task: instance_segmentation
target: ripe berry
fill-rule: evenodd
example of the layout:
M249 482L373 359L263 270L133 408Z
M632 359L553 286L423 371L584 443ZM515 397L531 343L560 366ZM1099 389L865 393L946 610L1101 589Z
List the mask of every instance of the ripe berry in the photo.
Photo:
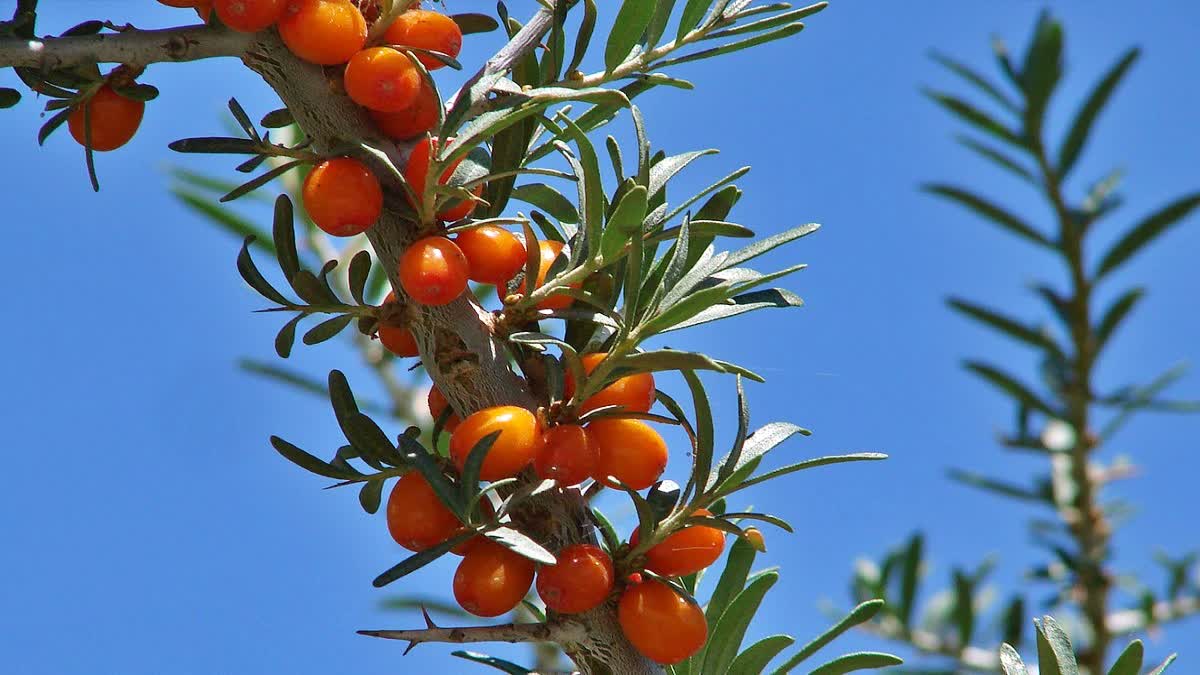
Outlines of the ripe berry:
M410 10L401 14L384 33L384 41L389 44L428 50L443 53L455 59L460 52L463 37L461 30L455 21L446 15L428 10ZM414 52L420 62L430 71L444 67L443 62L427 54Z
M345 63L363 47L367 36L366 22L357 7L348 0L288 0L282 16L277 23L280 36L290 51L300 58L316 64L331 65Z
M403 173L407 182L419 200L435 198L433 194L426 195L429 169L433 154L436 149L436 141L427 135L416 142L410 154ZM474 210L475 201L463 200L456 203L445 206L437 214L437 218L444 221L452 221L464 219ZM447 167L443 172L439 180L438 185L447 185L461 161L459 160ZM472 192L478 196L482 194L482 185L476 187Z
M449 446L450 456L457 468L462 472L471 451L482 438L496 431L501 432L487 453L480 472L480 479L487 481L494 481L514 476L530 464L542 445L541 428L535 416L528 410L515 406L496 406L473 413L461 422L452 434Z
M663 577L675 577L687 575L708 567L719 558L724 548L725 532L715 528L701 525L691 525L683 528L673 533L647 551L645 568ZM630 539L630 544L636 547L640 533L636 528ZM708 510L699 509L692 515L699 516L713 516Z
M369 110L370 116L388 137L398 140L409 140L433 129L438 124L441 102L432 86L422 78L420 88L413 102L405 109L397 112L387 113Z
M302 192L304 206L309 216L320 229L333 236L350 236L360 234L377 221L382 210L383 197L379 182L371 170L363 163L351 158L336 158L321 162L309 172L304 182Z
M381 320L378 329L378 336L381 343L387 350L396 356L404 358L408 357L419 356L419 350L415 338L410 329L403 325L390 323ZM394 292L389 292L381 309L386 309L396 301ZM387 317L388 312L384 312L382 316Z
M586 425L598 448L598 462L594 477L602 483L610 487L617 487L606 479L612 475L634 490L645 489L654 484L665 469L668 459L668 452L665 442L657 432L642 421L632 419L612 418L601 418Z
M556 480L560 486L573 486L592 476L598 466L598 452L596 444L587 430L577 425L560 425L549 429L543 436L543 443L534 459L534 470L540 478Z
M464 527L457 517L443 504L424 477L418 471L410 471L402 476L394 487L388 499L386 515L389 532L398 544L412 551L421 551L442 543Z
M502 228L491 225L485 225L459 233L455 241L469 262L469 278L477 282L498 285L502 284L515 275L526 263L526 250L523 243L512 233Z
M489 540L479 542L469 549L454 574L453 587L455 599L467 612L482 617L495 617L511 611L526 595L532 584L534 576L534 563L502 546Z
M374 47L359 51L349 60L344 73L344 86L349 97L360 105L374 111L389 112L399 112L409 107L415 102L423 83L423 77L417 68L405 54L387 47Z
M250 33L262 31L276 23L282 15L286 0L213 0L212 5L222 23L236 31Z
M468 263L461 250L449 239L439 236L429 236L414 242L402 255L399 264L399 274L403 289L414 301L426 305L445 305L456 299L466 290L468 277Z
M652 373L639 373L619 378L584 401L580 409L580 414L606 406L619 405L631 412L648 412L652 406L655 398L655 385ZM595 353L584 355L581 359L585 372L590 375L606 358L606 354ZM575 382L569 371L565 377L564 392L567 399L575 393Z
M585 612L603 603L613 588L615 574L611 558L600 547L590 544L576 544L563 548L557 555L557 565L541 565L537 574L536 589L548 608L557 612L568 614Z
M120 95L108 85L104 85L98 90L83 104L74 108L68 116L68 127L71 134L79 144L86 145L86 130L90 125L91 135L91 146L93 151L111 151L124 145L134 136L143 118L145 105L143 101L133 100ZM85 124L85 107L87 111L86 117L91 124Z
M559 256L563 249L563 243L550 240L539 241L539 250L540 258L536 286L541 287L546 280L549 271L554 262ZM573 298L567 295L558 294L550 296L537 305L538 309L549 310L566 308L572 304ZM507 283L497 286L497 293L502 301L507 292ZM515 291L523 295L526 291L526 282L522 280ZM572 284L571 288L578 288L581 284Z
M626 589L618 603L618 620L626 637L645 657L662 664L676 664L691 656L703 646L707 638L707 623L703 612L693 600L685 597L663 582L651 580Z
M211 0L159 0L160 3L175 8L194 8L196 12L203 20L207 22L212 8L212 4Z
M443 413L450 407L448 401L436 386L430 388L427 398L427 404L431 416L435 420L440 419ZM448 432L453 433L461 421L458 415L452 411L443 427Z

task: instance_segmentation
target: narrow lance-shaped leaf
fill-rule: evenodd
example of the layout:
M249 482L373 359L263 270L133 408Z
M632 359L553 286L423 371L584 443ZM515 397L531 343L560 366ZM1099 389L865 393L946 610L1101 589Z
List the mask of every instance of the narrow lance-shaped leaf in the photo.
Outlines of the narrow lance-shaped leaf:
M1104 277L1123 264L1172 226L1190 214L1200 203L1200 193L1194 193L1173 202L1140 222L1132 228L1105 253L1098 266L1096 273L1097 279Z
M985 77L964 64L938 52L934 52L930 56L933 60L976 87L1006 109L1014 113L1019 113L1020 109L1000 88L992 83Z
M1109 70L1090 93L1077 113L1059 150L1056 165L1058 176L1064 178L1068 175L1078 159L1086 143L1092 127L1102 110L1128 70L1137 61L1141 50L1134 48L1126 52Z
M655 11L656 0L623 0L610 33L605 50L605 58L606 70L611 72L621 65L641 39Z
M726 673L736 656L746 632L766 593L778 581L779 575L773 572L759 576L737 595L735 599L722 614L710 636L706 650L704 664L700 671L704 673Z
M1037 650L1039 661L1039 675L1079 675L1073 648L1067 635L1052 617L1045 616L1039 621L1035 622L1037 630Z
M449 552L453 548L475 536L475 532L468 530L454 536L439 544L410 556L373 579L373 586L381 588L425 566Z
M805 24L801 22L795 22L778 28L760 33L751 37L723 45L719 47L703 50L682 56L654 63L652 68L659 69L693 61L722 55L738 51L795 35L805 29Z
M1028 672L1019 654L1013 647L1006 643L1002 645L1000 652L1000 658L1002 673L1004 675L1028 675Z
M1050 406L1014 377L990 365L975 361L966 361L965 367L1022 404L1039 411L1050 417L1058 416Z
M451 652L451 655L460 658L479 664L488 666L497 670L513 675L531 675L532 671L519 665L506 660L480 653L471 651L460 651Z
M945 109L977 129L989 134L998 139L1020 148L1027 148L1026 143L1013 131L1007 126L996 120L976 107L956 97L936 91L926 90L925 95Z
M782 675L789 672L794 668L851 628L871 620L885 604L882 599L873 599L860 604L836 624L808 643L778 668L773 671L771 675Z
M915 533L911 538L902 558L902 564L900 596L896 611L902 623L905 627L911 626L912 616L918 586L920 569L923 558L923 536L919 533Z
M991 202L965 190L950 185L934 184L922 186L925 191L942 197L957 203L981 216L1030 241L1047 248L1054 248L1053 243L1042 234L1019 218Z
M1109 670L1107 675L1140 675L1144 656L1144 647L1141 640L1134 640L1125 648Z

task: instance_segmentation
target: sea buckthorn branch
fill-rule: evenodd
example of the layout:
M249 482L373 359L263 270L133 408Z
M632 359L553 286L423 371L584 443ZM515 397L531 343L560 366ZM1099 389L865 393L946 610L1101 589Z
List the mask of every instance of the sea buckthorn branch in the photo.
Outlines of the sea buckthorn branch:
M47 71L100 63L117 63L135 66L142 66L162 62L181 62L220 57L237 57L243 54L252 42L253 36L219 27L200 24L191 26L163 29L136 29L113 33L30 39L14 37L0 37L0 67L23 67Z
M1111 597L1119 576L1111 567L1112 507L1099 494L1106 483L1122 472L1099 464L1097 454L1132 413L1147 411L1195 412L1194 402L1160 401L1161 391L1177 380L1183 370L1174 367L1147 385L1125 387L1116 395L1104 395L1097 383L1097 365L1104 348L1145 292L1139 287L1127 289L1101 311L1097 290L1112 273L1200 206L1200 192L1188 193L1127 227L1095 261L1089 253L1099 221L1113 212L1122 200L1114 193L1120 172L1112 172L1094 183L1079 201L1068 197L1065 182L1080 157L1097 118L1138 55L1138 48L1126 51L1090 91L1054 152L1044 129L1048 104L1062 77L1063 27L1044 12L1039 18L1021 68L1016 67L1001 43L995 42L996 58L1015 97L965 65L939 55L934 58L1005 110L1002 118L954 95L931 90L928 97L979 132L1003 143L1004 150L967 137L963 145L1033 186L1052 209L1052 226L1039 228L995 202L954 184L930 184L924 190L969 210L1050 254L1062 265L1068 286L1062 292L1047 282L1033 287L1055 321L1053 329L960 298L949 299L950 308L1038 352L1044 386L1037 388L994 364L968 360L966 368L1011 399L1017 412L1015 430L1001 439L1005 447L1039 452L1049 464L1031 487L966 471L951 472L953 479L1004 497L1034 503L1053 511L1057 519L1031 522L1038 543L1047 549L1052 561L1031 570L1030 578L1056 585L1053 604L1077 611L1089 635L1072 656L1087 673L1103 673L1116 635L1151 628L1159 616L1169 621L1194 612L1194 590L1183 583L1196 560L1164 563L1169 573L1165 602L1148 589L1140 589L1142 606L1127 610L1112 610ZM888 555L872 579L860 573L854 585L873 595L887 595L897 575L902 579L892 611L874 626L885 637L906 641L923 652L954 656L980 640L975 613L977 580L956 569L950 593L955 609L941 617L931 614L933 638L917 630L912 615L923 554L920 534L905 547ZM999 642L1021 647L1025 599L1018 593L1005 605Z
M410 642L410 649L419 644L433 642L459 644L490 642L524 643L545 642L560 644L569 644L583 641L585 627L575 622L540 622L532 623L461 627L441 627L434 625L425 629L401 630L357 630L360 635Z

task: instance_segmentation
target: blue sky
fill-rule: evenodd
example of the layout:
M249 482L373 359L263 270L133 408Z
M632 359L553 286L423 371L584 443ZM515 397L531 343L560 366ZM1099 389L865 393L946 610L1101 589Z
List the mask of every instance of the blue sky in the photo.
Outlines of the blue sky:
M327 403L244 375L234 365L240 356L270 359L277 318L249 313L263 304L234 272L237 242L188 213L167 193L169 164L230 174L232 162L169 155L165 144L180 137L222 133L225 100L235 95L255 117L278 106L269 88L234 61L152 67L144 79L163 90L130 146L97 158L104 191L90 192L79 148L62 132L38 150L35 101L5 112L0 132L10 286L7 328L0 336L8 385L1 390L8 481L0 497L6 555L0 557L0 650L11 673L410 672L468 668L445 660L450 648L425 645L401 661L402 645L357 637L354 629L417 626L416 615L382 611L371 578L399 558L381 519L363 514L352 492L322 492L323 481L284 463L265 442L274 433L310 448L333 448L340 438ZM944 584L949 567L1000 554L996 586L1006 592L1041 554L1030 547L1024 521L1037 513L948 482L944 469L956 465L1022 480L1039 469L1038 460L998 450L992 438L1012 418L1008 403L958 368L960 359L980 356L1032 374L1032 355L949 313L942 299L953 292L1023 316L1042 316L1025 284L1058 274L1048 258L915 189L926 180L963 181L1044 223L1046 209L1017 183L970 156L951 139L961 128L918 94L921 84L963 90L926 58L931 47L990 70L989 35L1022 45L1042 2L856 3L840 0L790 41L679 69L697 91L664 90L640 98L654 143L671 153L712 146L724 151L697 164L682 183L699 187L741 165L754 165L733 218L765 235L811 220L824 229L766 260L766 266L805 261L812 267L786 283L809 302L801 311L763 314L674 337L671 344L738 360L769 379L748 389L755 423L786 418L817 432L778 451L787 458L872 449L892 455L887 463L830 467L756 490L746 499L795 523L797 534L770 533L770 553L759 560L784 570L752 632L789 632L802 640L828 626L821 602L845 607L851 564L861 554L878 555L919 527L929 534L932 585ZM1051 120L1059 130L1080 96L1126 46L1142 45L1145 53L1105 115L1075 174L1082 182L1124 165L1126 204L1106 226L1108 234L1174 197L1198 188L1200 86L1188 77L1200 9L1181 3L1096 2L1046 2L1067 24L1068 73ZM1199 417L1150 416L1129 425L1104 455L1130 454L1142 475L1108 491L1137 505L1136 518L1117 535L1117 566L1162 587L1150 557L1157 548L1180 554L1196 545L1194 480ZM1105 358L1099 376L1108 387L1146 380L1180 360L1200 361L1200 325L1194 297L1200 226L1195 217L1122 271L1109 292L1144 283L1151 291ZM44 2L43 32L99 17L156 27L191 18L150 2L130 14L128 1ZM369 382L351 351L331 343L297 350L293 362L318 376L337 366L355 382ZM1154 656L1200 643L1200 621L1167 628L1148 645ZM449 595L450 561L412 576L410 586ZM731 437L732 383L711 378L719 422ZM496 37L468 38L462 61L475 63L496 46ZM1175 390L1182 396L1200 397L1200 376L1192 373ZM881 646L857 633L839 642L843 650ZM532 1L512 2L515 17L527 14Z

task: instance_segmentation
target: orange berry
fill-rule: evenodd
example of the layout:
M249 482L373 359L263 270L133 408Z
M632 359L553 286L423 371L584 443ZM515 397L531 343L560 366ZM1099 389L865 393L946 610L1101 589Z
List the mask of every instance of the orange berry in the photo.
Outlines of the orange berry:
M540 287L545 282L551 266L561 253L564 245L560 242L549 240L539 241L539 252L540 256L538 276L536 286ZM564 309L572 304L573 298L567 295L554 295L537 304L537 308L545 310ZM502 302L507 292L507 282L497 285L497 294ZM516 293L525 294L526 285L523 279L516 289ZM580 283L570 285L571 288L580 288Z
M398 140L408 140L432 130L438 123L441 104L433 87L422 78L419 90L411 105L401 111L388 113L369 110L370 116L388 137Z
M717 528L699 525L685 527L673 533L647 551L645 568L663 577L679 577L707 568L719 558L724 549L725 533ZM630 539L630 544L636 547L639 537L639 530L635 529ZM707 509L699 509L692 515L699 516L713 516Z
M419 200L424 199L427 186L429 169L433 154L436 149L436 141L429 135L416 142L409 156L403 173L407 182ZM444 207L436 216L443 221L452 221L464 219L474 210L475 202L465 200ZM444 170L438 185L447 185L461 161L459 159ZM477 196L481 196L483 185L478 185L471 191Z
M399 274L403 289L414 301L426 305L445 305L459 297L467 289L468 263L461 250L450 240L441 236L429 236L414 242L402 255L399 264Z
M252 33L264 30L275 24L282 15L286 0L213 0L212 5L222 23L236 31Z
M699 650L707 640L707 623L703 612L693 600L683 596L670 586L660 581L646 580L645 582L626 589L618 603L618 620L626 637L645 657L662 664L678 664Z
M607 480L607 476L614 476L630 488L637 490L648 488L656 482L664 470L668 460L668 452L665 442L657 432L645 423L636 419L604 418L589 423L586 427L598 447L598 462L594 477L602 483L610 487L618 487Z
M309 172L303 184L302 194L304 206L309 216L320 229L333 236L350 236L360 234L377 221L382 210L383 196L379 182L371 170L363 163L351 158L336 158L321 162Z
M462 529L462 523L440 500L426 479L418 471L409 471L398 480L388 499L386 515L389 532L398 544L412 551L421 551L442 543Z
M319 65L332 65L345 63L363 47L367 36L367 28L365 20L358 8L348 0L289 0L278 22L280 36L288 48L299 58Z
M543 436L543 443L534 459L534 470L540 478L556 480L560 486L568 486L577 485L594 474L598 464L598 452L596 444L587 430L578 425L560 425L549 429Z
M360 105L374 111L396 112L406 109L414 103L421 89L423 77L417 68L405 54L388 47L374 47L358 51L348 62L344 75L344 86L349 97Z
M481 480L492 481L515 476L533 461L542 443L540 424L531 411L515 406L496 406L473 413L461 422L452 434L449 448L451 458L460 471L464 468L470 452L482 438L496 431L501 432L489 450L483 462L480 474Z
M455 241L466 257L469 264L469 278L477 282L498 285L502 284L515 275L526 263L526 250L523 243L512 233L500 227L488 224L459 233Z
M655 385L652 373L639 373L619 378L583 402L579 413L583 413L606 406L619 405L631 412L648 412L652 406L655 399ZM593 353L582 356L581 360L585 373L590 374L606 359L607 354ZM568 399L574 394L575 388L574 378L569 371L565 375L564 394Z
M132 139L140 125L144 114L145 103L122 96L109 86L104 85L82 105L75 107L68 116L68 127L71 134L80 145L86 145L85 106L89 118L91 133L91 146L94 151L110 151L122 146Z
M454 575L453 588L455 599L467 611L480 617L493 617L509 612L525 597L533 582L535 566L533 562L490 540L484 540L472 546L460 563Z
M405 358L419 356L419 349L413 333L407 327L381 324L378 329L379 340L386 349L397 357Z
M384 41L389 44L422 49L439 52L455 58L460 54L462 42L462 32L456 22L446 15L428 10L411 10L403 13L390 25L384 34ZM445 67L443 62L427 54L414 52L419 61L430 71Z
M589 544L576 544L563 548L557 555L557 565L541 565L537 574L536 589L548 608L557 612L569 614L585 612L603 603L613 588L615 574L611 558L600 547Z
M212 3L208 0L198 0L194 8L197 14L204 22L208 22L210 19L212 11Z
M448 401L436 386L430 388L427 398L427 403L430 414L435 420L440 419L444 411L450 407ZM458 415L452 411L444 425L445 431L453 433L461 421Z

